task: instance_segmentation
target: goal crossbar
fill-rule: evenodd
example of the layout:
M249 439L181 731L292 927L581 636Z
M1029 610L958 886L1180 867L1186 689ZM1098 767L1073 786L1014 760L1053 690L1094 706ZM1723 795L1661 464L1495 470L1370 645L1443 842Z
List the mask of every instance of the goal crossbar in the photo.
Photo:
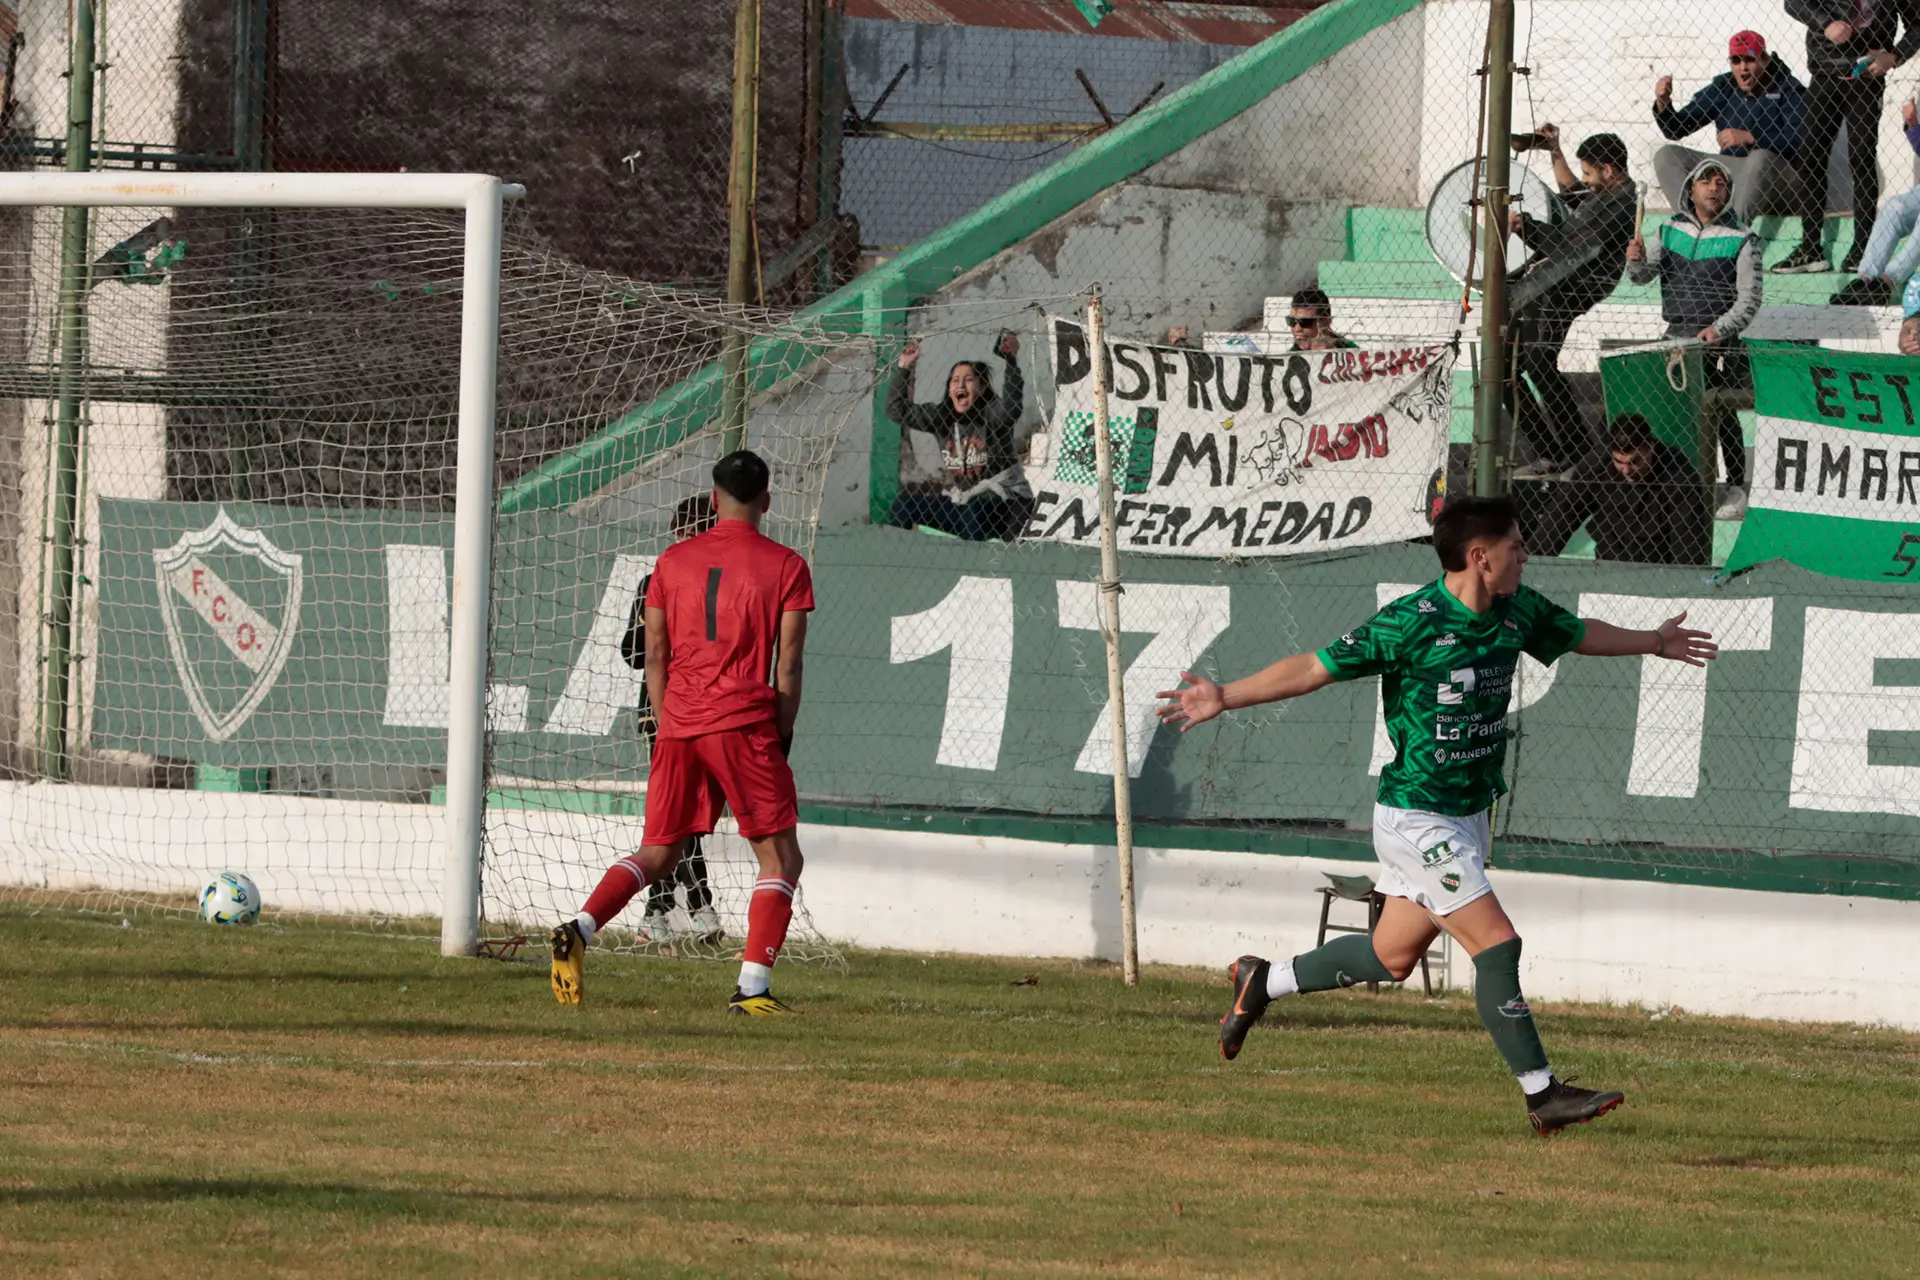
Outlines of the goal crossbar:
M0 206L461 209L465 214L450 652L442 894L442 953L467 956L477 950L484 787L484 727L487 628L490 586L499 294L503 199L524 196L524 188L479 174L356 174L310 173L130 174L123 171L0 173Z

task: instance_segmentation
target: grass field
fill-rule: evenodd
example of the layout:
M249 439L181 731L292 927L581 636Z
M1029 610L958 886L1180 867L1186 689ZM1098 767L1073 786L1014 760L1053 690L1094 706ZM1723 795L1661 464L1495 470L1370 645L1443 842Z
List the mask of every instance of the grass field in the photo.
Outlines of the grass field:
M1541 1021L1557 1065L1629 1094L1621 1112L1550 1140L1536 1139L1467 999L1348 993L1283 1002L1233 1065L1219 1061L1212 1034L1226 991L1224 974L1153 970L1130 992L1108 966L855 954L849 974L783 968L776 988L805 1012L790 1020L723 1018L729 968L595 956L585 1009L557 1006L542 964L442 960L429 946L308 927L220 930L170 918L0 912L0 1276L286 1276L1249 1275L1537 1276L1912 1275L1920 1270L1920 1038L1883 1031L1651 1017L1643 1011L1545 1005Z

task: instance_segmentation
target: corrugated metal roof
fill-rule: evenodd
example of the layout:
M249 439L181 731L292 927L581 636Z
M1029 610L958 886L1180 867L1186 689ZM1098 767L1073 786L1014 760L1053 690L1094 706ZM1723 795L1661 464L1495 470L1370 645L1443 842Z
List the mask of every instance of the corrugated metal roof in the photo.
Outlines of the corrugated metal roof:
M1316 8L1321 0L1304 0L1296 5L1239 5L1206 3L1195 0L1112 0L1114 11L1092 29L1071 0L846 0L846 16L921 24L973 26L1155 40L1165 42L1250 46L1267 38Z

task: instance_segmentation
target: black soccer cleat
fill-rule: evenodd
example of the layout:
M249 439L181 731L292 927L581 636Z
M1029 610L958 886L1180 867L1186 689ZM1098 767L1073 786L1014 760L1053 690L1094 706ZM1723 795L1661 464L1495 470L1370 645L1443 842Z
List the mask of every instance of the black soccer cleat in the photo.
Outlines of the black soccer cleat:
M1528 1095L1527 1102L1530 1121L1537 1132L1544 1136L1576 1123L1584 1124L1622 1105L1625 1096L1620 1092L1588 1090L1555 1079L1540 1093Z
M1239 958L1230 968L1230 977L1234 990L1234 1001L1220 1023L1219 1040L1222 1056L1230 1061L1236 1057L1251 1027L1260 1020L1271 1000L1267 992L1268 960L1247 954Z

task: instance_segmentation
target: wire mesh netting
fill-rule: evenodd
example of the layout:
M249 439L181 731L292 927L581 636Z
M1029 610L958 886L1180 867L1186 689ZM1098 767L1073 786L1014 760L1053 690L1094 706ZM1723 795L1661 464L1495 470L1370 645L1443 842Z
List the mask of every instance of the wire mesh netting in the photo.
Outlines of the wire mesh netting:
M1086 289L1106 299L1135 810L1165 840L1359 857L1389 742L1364 681L1183 737L1157 728L1147 697L1195 666L1226 676L1332 641L1435 573L1426 525L1445 500L1487 482L1512 494L1535 559L1529 579L1570 608L1643 629L1684 609L1723 640L1712 674L1641 659L1518 666L1498 825L1511 866L1847 892L1910 893L1912 706L1896 633L1915 556L1902 509L1920 484L1899 300L1913 268L1912 34L1893 10L1844 32L1743 0L1695 5L1682 32L1655 3L1534 0L1517 4L1510 157L1518 232L1485 240L1490 4L1448 0L1279 5L1006 3L762 5L754 311L723 307L734 13L655 5L571 14L195 2L176 26L135 8L100 7L93 138L110 167L485 170L527 184L503 263L487 888L490 918L526 925L567 910L639 835L648 755L638 673L621 650L637 590L719 451L724 401L717 361L730 331L755 344L745 437L774 463L774 536L811 556L822 595L797 774L813 817L1065 820L1082 839L1111 815L1105 662L1096 610ZM456 219L390 214L186 210L103 211L88 221L78 598L72 772L159 822L168 786L233 786L235 841L293 801L348 831L366 885L398 866L424 887L444 748L445 627L460 289ZM61 434L60 215L39 209L0 226L5 535L0 541L6 737L20 779L44 775L49 491ZM352 580L231 733L258 678L153 558L180 545L183 572L220 515L304 560L306 591ZM12 164L60 165L75 18L34 0L20 5L7 123ZM634 945L725 952L752 860L724 829L706 850L724 926L709 928L697 886L680 886ZM1501 385L1484 389L1480 279L1491 250L1512 310ZM62 859L112 825L36 796L16 831L53 830ZM249 589L284 606L287 581L254 555ZM176 879L219 869L201 823ZM311 909L375 911L359 887ZM429 888L407 888L405 912L433 910ZM196 661L226 672L191 694ZM199 637L169 649L168 615Z

